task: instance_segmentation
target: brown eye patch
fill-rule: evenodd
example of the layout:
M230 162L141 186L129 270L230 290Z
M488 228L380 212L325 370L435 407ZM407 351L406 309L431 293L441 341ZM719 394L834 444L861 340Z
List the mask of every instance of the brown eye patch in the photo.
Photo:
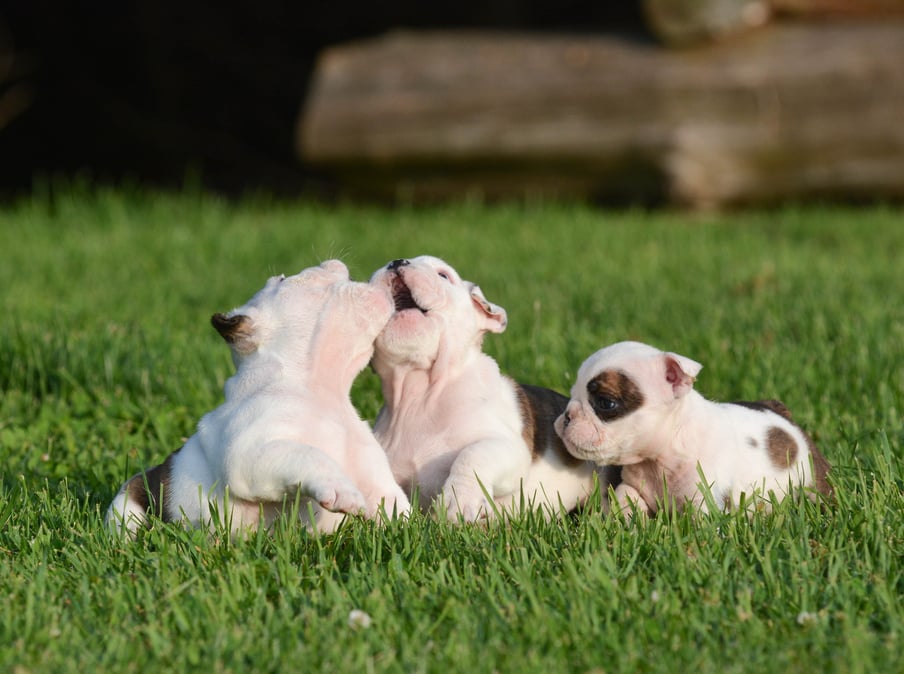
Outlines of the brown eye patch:
M606 370L599 374L587 384L588 400L594 412L601 421L610 422L626 416L641 407L644 401L644 396L635 382L623 372L612 370Z

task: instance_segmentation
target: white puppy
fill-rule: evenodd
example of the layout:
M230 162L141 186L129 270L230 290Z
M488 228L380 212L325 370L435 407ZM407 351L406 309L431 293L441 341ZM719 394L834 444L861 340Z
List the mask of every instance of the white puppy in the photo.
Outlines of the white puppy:
M388 514L408 512L411 504L392 476L386 457L367 424L358 415L348 395L354 379L370 360L375 338L393 312L392 296L384 289L350 281L345 264L332 259L291 277L275 276L243 306L226 314L214 314L211 322L230 345L238 371L225 384L225 402L201 419L196 434L161 464L126 481L106 514L108 525L133 531L146 523L149 511L168 521L180 520L192 527L211 526L216 518L235 530L271 524L284 508L294 506L296 494L304 498L300 515L310 526L326 532L335 528L345 513L360 513L373 518L383 503ZM313 508L314 522L307 520L308 502Z
M749 500L772 492L782 497L792 488L809 487L828 496L832 491L825 478L830 466L808 437L791 419L790 411L779 401L720 403L708 401L692 388L702 365L678 354L667 353L638 342L621 342L598 351L581 365L566 411L556 420L556 430L574 456L604 465L622 465L622 482L615 491L620 506L627 515L632 504L649 515L664 505L666 494L679 508L687 501L704 510L708 507L700 484L704 481L718 507L727 508L739 505L742 493Z
M506 311L486 299L477 285L463 280L451 266L436 257L423 256L408 260L396 260L375 272L370 283L391 290L397 310L376 340L373 366L382 381L384 404L373 431L387 453L395 478L410 495L417 489L423 508L440 496L450 518L472 521L494 514L486 495L508 511L516 511L524 502L557 513L562 506L570 510L583 501L593 488L595 471L592 462L572 458L554 433L553 422L564 408L567 398L551 390L521 385L501 374L496 362L481 349L485 333L501 333L506 327Z

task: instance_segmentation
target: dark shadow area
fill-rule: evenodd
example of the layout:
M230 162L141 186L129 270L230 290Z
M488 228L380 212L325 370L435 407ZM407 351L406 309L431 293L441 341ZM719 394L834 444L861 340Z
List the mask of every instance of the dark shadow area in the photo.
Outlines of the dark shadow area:
M294 155L295 125L318 53L327 45L373 36L398 28L474 28L617 32L645 36L639 2L600 3L587 0L523 2L491 0L436 3L298 2L276 0L236 3L136 0L132 2L57 0L22 0L0 2L0 194L30 190L35 178L79 175L103 182L128 180L162 186L181 186L187 174L199 175L203 186L232 194L259 188L279 194L298 194L317 184Z

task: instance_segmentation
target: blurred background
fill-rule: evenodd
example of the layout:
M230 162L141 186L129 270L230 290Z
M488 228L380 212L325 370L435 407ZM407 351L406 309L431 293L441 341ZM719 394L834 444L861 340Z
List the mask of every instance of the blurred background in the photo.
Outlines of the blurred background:
M534 196L573 197L607 203L672 204L700 208L806 200L881 201L904 198L904 0L625 0L615 3L580 0L460 0L454 3L255 0L251 2L144 0L0 0L0 195L14 195L61 176L178 188L188 180L227 194L259 189L278 194L428 202L471 195L493 198Z

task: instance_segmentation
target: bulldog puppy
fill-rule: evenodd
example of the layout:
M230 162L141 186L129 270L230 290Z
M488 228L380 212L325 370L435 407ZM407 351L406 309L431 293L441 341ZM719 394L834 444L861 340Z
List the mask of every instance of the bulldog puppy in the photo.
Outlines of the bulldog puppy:
M670 500L679 509L688 501L704 511L708 508L700 482L704 481L718 507L725 509L738 506L742 495L768 505L763 499L771 491L782 497L793 488L809 488L830 497L832 492L825 478L830 466L807 435L791 419L790 411L779 401L718 403L707 400L692 388L702 365L688 358L635 342L620 342L598 351L582 364L566 410L556 421L556 430L573 456L603 465L622 465L622 483L614 490L623 513L630 515L632 504L641 512L652 514Z
M215 313L211 322L230 346L237 371L225 384L225 402L202 418L195 434L160 465L129 478L113 501L105 518L111 527L133 533L147 522L148 513L194 527L211 527L216 519L236 530L270 525L283 509L295 505L296 494L302 497L300 515L309 527L331 532L348 512L374 518L382 504L388 514L409 512L410 502L393 478L385 454L366 423L358 415L349 397L354 377L366 366L373 352L373 341L393 312L392 296L383 288L350 281L346 265L332 259L291 277L275 276L243 306L228 313ZM308 503L312 504L313 522L308 520Z
M396 311L376 340L372 364L382 383L384 402L373 431L387 453L394 476L410 497L417 489L422 508L437 500L450 519L473 521L494 515L489 499L511 512L526 504L545 507L550 513L573 509L593 489L595 470L593 463L570 456L553 430L554 419L563 411L568 399L552 390L519 384L500 373L497 363L481 350L484 334L506 330L506 310L488 301L476 284L463 280L451 266L436 257L423 256L412 259L399 259L376 271L371 280L374 286L391 291Z

